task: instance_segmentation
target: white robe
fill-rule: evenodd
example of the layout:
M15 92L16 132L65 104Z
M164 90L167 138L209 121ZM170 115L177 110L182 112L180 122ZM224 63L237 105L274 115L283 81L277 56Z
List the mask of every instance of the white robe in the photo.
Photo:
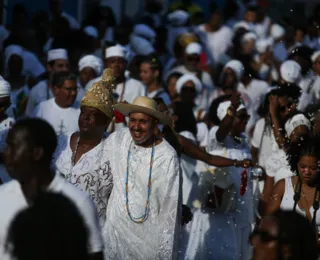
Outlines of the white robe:
M58 140L58 145L55 153L53 157L53 166L56 172L60 174L72 184L88 194L94 202L97 209L100 221L100 225L103 226L106 219L106 210L112 187L112 177L110 164L107 152L106 139L89 151L81 156L81 157L73 167L71 163L73 153L70 146L70 141L72 134L68 135L61 135Z
M64 108L58 106L55 101L55 97L46 101L41 102L35 109L32 114L31 117L41 118L51 124L55 131L57 135L72 133L78 131L79 127L78 126L78 121L80 113L80 109L72 107Z
M178 244L180 225L181 190L180 183L181 179L178 158L173 148L164 140L155 147L155 151L152 170L152 183L148 217L146 221L140 224L134 223L129 217L126 208L125 185L128 151L132 138L129 129L125 128L117 131L109 136L107 140L107 145L110 149L110 160L114 182L114 186L108 203L107 214L107 220L103 230L103 234L105 241L105 259L121 260L164 259L176 259L178 251ZM151 148L143 148L132 143L131 156L129 164L129 207L133 217L139 217L143 215L145 211L145 204L147 197L147 187L150 165Z

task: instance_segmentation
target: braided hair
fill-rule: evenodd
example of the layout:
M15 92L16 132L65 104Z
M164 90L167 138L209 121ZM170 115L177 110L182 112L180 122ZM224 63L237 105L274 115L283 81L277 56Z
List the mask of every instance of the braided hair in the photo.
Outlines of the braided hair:
M318 171L320 164L320 148L318 144L320 140L319 137L315 137L311 138L308 138L300 142L292 144L287 154L287 159L292 172L296 173L298 178L297 184L294 188L294 205L293 210L295 211L298 203L301 197L302 181L300 176L298 173L298 162L302 156L311 156L316 158L318 163ZM316 219L316 215L319 208L320 196L320 175L317 176L316 183L316 188L314 196L314 201L313 205L314 213L312 219L312 224L315 225Z

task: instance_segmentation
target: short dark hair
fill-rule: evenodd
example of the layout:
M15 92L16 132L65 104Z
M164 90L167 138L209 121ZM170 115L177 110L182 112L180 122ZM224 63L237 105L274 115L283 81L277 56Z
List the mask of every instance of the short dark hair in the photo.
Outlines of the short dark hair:
M89 260L88 245L88 232L81 215L72 201L60 194L45 192L37 196L29 207L20 212L15 218L11 224L9 229L6 249L13 252L9 252L19 260L24 260L31 259L36 260L45 259L49 260L52 259L68 260L72 259L77 260Z
M279 88L277 92L277 96L280 97L288 97L292 98L296 101L298 101L301 95L302 90L301 89L297 84L291 83L284 83L279 85Z
M162 65L159 59L159 58L154 55L148 55L144 57L141 63L146 63L150 64L150 68L153 70L158 70L159 72L159 78L158 76L159 81L161 81L162 75Z
M183 77L183 73L177 72L171 72L173 73L169 74L169 77L168 75L166 82L167 80L167 85L169 81L171 78L177 78L177 79L181 77L182 75Z
M52 81L52 85L58 87L62 87L65 81L67 80L71 80L76 81L77 79L76 75L72 73L63 71L59 72L55 72L53 75Z
M55 132L53 128L50 124L43 120L38 118L27 118L17 121L10 131L19 131L19 130L27 132L27 137L29 137L25 140L35 147L40 147L44 149L44 159L46 162L50 162L57 146L57 137Z
M179 133L185 131L191 132L194 136L196 139L197 133L197 122L193 112L192 106L188 103L179 101L180 102L174 102L172 106L174 110L174 114L177 116L177 120L175 122L175 129L177 133Z

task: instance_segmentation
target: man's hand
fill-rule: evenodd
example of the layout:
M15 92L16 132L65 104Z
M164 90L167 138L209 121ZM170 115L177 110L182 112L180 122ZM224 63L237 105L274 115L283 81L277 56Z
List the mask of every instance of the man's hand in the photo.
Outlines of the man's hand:
M235 160L235 165L234 165L235 167L248 168L253 166L253 164L252 160L248 159L244 159L246 160L236 161Z
M279 102L277 96L273 95L272 94L269 98L269 112L271 115L272 116L277 116L279 108Z
M240 105L241 103L241 94L239 93L235 93L234 95L233 93L230 99L232 107L236 110Z

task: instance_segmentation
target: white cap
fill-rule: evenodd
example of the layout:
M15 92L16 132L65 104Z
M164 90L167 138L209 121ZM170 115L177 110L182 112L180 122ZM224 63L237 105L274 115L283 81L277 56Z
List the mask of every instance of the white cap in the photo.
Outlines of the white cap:
M47 62L49 62L60 59L67 60L68 60L68 55L67 50L63 49L53 49L48 51Z
M5 81L1 76L0 83L0 98L5 97L6 97L10 96L11 92L11 87L9 83L10 82Z
M184 75L180 77L176 83L176 89L178 94L182 94L181 93L182 88L186 82L191 81L192 81L195 86L197 93L200 93L202 89L202 84L200 80L195 76L192 74L184 74Z
M98 31L96 27L92 26L86 26L84 29L84 31L87 35L92 37L96 39L97 39L99 35L98 36Z
M248 32L244 34L241 39L241 43L243 43L247 41L252 40L256 41L257 39L257 37L255 33L251 32Z
M221 103L220 103L217 110L217 115L220 121L222 121L225 117L227 115L227 111L228 109L231 105L231 101L225 101ZM239 110L244 109L247 108L242 104L241 103L237 109L237 111L241 111Z
M156 34L154 30L150 27L148 25L142 24L138 24L134 26L133 30L133 34L140 37L148 39L151 42L153 42L156 36Z
M124 59L126 59L126 51L123 47L119 45L115 45L115 46L110 47L106 49L105 54L105 58L107 59L111 57L120 57Z
M15 44L7 46L4 52L5 62L7 64L9 60L12 55L16 55L22 58L23 60L23 56L24 50L21 46L17 45L13 45Z
M230 68L236 75L238 81L240 81L243 75L244 71L244 67L242 63L238 60L231 60L224 66L223 71L221 74L221 79L223 75L225 70L228 68Z
M190 16L188 15L190 14L185 11L181 10L177 10L169 14L168 15L167 17L169 22L174 26L181 26L185 25L188 20Z
M270 31L270 35L274 40L278 40L280 38L285 34L285 30L284 27L283 27L278 24L273 24L271 27Z
M315 62L320 55L320 50L315 52L314 52L311 57L312 62Z
M151 54L155 51L151 42L141 37L133 35L131 35L130 42L131 46L133 50L136 55L147 55Z
M246 22L242 21L241 21L237 23L233 26L233 32L237 31L239 28L243 28L247 30L249 30L249 26Z
M256 42L256 50L260 53L264 53L267 49L268 47L272 47L272 43L273 44L271 39L261 39L257 41Z
M294 130L296 128L301 125L302 125L306 126L310 131L311 127L311 124L309 120L302 114L297 114L290 119L289 118L285 124L285 130L288 137L290 137L290 136Z
M202 51L202 47L199 43L193 42L189 44L188 44L185 50L185 53L189 55L195 54L200 55Z
M280 75L282 79L288 83L297 83L299 80L301 76L301 69L300 65L296 62L292 60L288 60L284 62L283 62L280 67Z
M98 78L102 73L103 67L103 63L101 59L93 55L86 55L80 59L78 64L79 70L80 71L87 67L88 67L92 68L95 72Z

